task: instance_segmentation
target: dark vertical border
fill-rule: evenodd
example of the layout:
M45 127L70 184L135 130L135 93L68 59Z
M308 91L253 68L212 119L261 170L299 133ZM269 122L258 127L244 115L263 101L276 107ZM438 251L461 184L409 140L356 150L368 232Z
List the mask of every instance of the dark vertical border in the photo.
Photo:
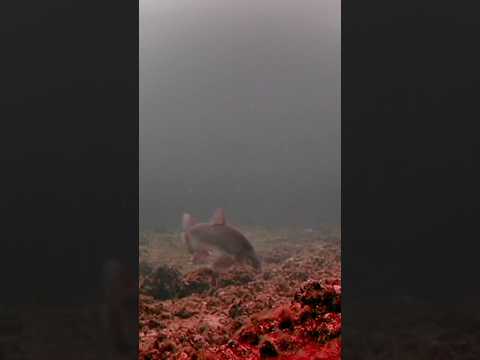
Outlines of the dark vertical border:
M472 19L476 10L455 4L421 1L384 2L378 1L363 2L344 0L342 4L342 154L343 230L342 253L344 358L428 358L472 356L478 357L477 341L470 336L478 326L478 303L480 287L476 278L478 258L477 223L479 205L478 139L474 121L479 115L476 85L479 81L479 55L472 45L478 37L479 24Z
M103 265L108 258L115 257L133 267L135 280L138 270L138 2L98 1L50 1L44 2L12 2L9 9L2 9L2 129L0 133L2 242L0 256L2 319L9 322L0 335L21 343L22 350L16 350L11 342L1 341L0 352L6 358L12 358L13 351L28 358L32 347L31 333L42 334L45 353L35 355L47 358L65 358L65 349L70 347L75 356L81 356L82 349L92 354L96 351L86 339L83 346L80 337L98 330L98 326L80 317L94 315L93 307L99 302L100 278ZM26 322L25 315L30 313L39 315ZM78 330L77 339L64 335ZM53 328L57 335L47 336Z

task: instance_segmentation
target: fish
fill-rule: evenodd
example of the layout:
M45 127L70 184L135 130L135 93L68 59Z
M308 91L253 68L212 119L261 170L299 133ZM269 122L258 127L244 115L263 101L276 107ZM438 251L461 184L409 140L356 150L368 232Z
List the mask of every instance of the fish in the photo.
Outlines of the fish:
M217 208L214 212L209 222L203 223L199 223L193 216L188 213L184 213L182 217L182 238L188 250L194 257L200 254L210 253L212 248L233 257L234 261L252 266L256 271L261 271L262 265L260 260L256 253L254 248L244 234L238 229L226 223L225 212L223 208Z

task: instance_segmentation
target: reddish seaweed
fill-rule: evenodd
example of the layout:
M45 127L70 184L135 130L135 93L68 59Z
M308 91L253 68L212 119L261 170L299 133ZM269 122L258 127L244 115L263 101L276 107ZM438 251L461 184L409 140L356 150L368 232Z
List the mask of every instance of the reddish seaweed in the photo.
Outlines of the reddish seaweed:
M139 359L144 360L172 359L251 360L271 359L290 360L322 359L329 360L340 359L341 347L341 289L338 257L335 246L309 249L295 258L289 258L283 262L266 264L264 274L257 274L246 266L234 265L223 270L203 268L185 274L181 280L183 294L181 298L160 301L150 297L140 296L140 348Z

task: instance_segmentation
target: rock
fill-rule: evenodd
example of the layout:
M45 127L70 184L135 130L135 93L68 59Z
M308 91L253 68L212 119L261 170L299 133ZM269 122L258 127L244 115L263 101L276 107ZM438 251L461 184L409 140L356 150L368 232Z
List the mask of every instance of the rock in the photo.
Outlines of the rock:
M185 319L189 318L196 314L195 312L192 312L186 309L187 308L182 308L182 309L175 313L174 315L180 318Z
M150 295L157 299L163 300L178 297L182 293L184 286L180 272L174 268L169 266L160 266L148 276L144 279L142 291L146 294Z
M185 275L183 279L183 289L182 296L187 296L194 293L202 293L207 291L213 288L217 285L218 273L212 269L206 268L202 268L191 272Z
M309 305L315 310L320 310L319 307L323 307L322 312L332 311L337 312L341 312L341 287L336 284L324 284L319 281L310 280L302 284L301 288L295 293L294 300L304 305Z
M260 359L264 359L277 357L279 354L275 346L272 341L267 338L260 343L259 349Z

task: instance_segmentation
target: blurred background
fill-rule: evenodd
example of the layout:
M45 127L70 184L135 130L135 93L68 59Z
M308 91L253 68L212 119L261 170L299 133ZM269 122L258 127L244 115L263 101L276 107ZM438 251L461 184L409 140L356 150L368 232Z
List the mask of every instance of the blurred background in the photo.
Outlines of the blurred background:
M227 216L237 223L252 225L317 227L322 224L339 224L341 200L340 147L340 0L258 1L227 2L218 0L140 0L140 229L176 229L180 227L180 215L186 210L203 219L208 218L215 207L225 207Z

